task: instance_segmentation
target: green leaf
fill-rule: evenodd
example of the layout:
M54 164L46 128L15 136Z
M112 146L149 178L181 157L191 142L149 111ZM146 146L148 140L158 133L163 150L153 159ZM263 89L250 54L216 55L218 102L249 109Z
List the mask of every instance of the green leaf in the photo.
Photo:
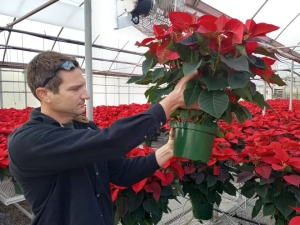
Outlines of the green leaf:
M228 181L223 183L223 188L224 192L225 192L230 195L235 196L236 196L236 187L230 182Z
M256 91L255 95L253 97L253 102L256 103L262 110L265 107L271 109L272 109L270 105L264 100L264 96L260 93Z
M230 124L232 123L232 119L231 108L231 104L228 104L228 106L226 110L225 109L225 114L223 114L222 119L223 120L227 123Z
M227 76L228 83L231 89L244 88L247 84L248 83L250 78L249 74L241 72L236 72L234 73L231 71L228 72L228 78Z
M152 201L151 203L148 197L143 203L143 207L145 210L146 211L150 213L158 216L159 214L159 209L157 204L153 204Z
M161 189L161 196L168 196L172 195L172 188L169 184L169 186L162 186Z
M262 201L266 204L267 203L271 203L272 201L271 196L271 192L267 192L267 194L265 198L262 198Z
M276 197L274 202L276 207L282 214L286 219L294 210L289 206L293 206L296 205L296 200L291 192L286 192L288 193L283 193L280 195Z
M246 56L241 56L237 58L225 58L225 56L221 55L220 56L221 60L228 66L233 69L237 71L245 71L250 72L249 69L249 64Z
M212 187L213 186L217 183L218 177L214 176L209 174L207 178L207 185L208 187Z
M156 92L157 88L156 86L152 86L147 90L146 90L144 94L147 99L148 97L148 103L150 102L154 102L156 99Z
M151 68L153 64L153 58L147 58L143 61L142 66L142 70L144 75L146 75Z
M120 220L120 216L118 212L119 211L114 210L113 217L113 219L114 225L118 225Z
M256 184L255 190L257 194L263 198L265 198L267 196L267 192L268 190L266 185L262 185Z
M300 188L297 188L296 186L292 186L290 187L294 193L294 195L298 202L299 201L300 203Z
M245 183L241 189L241 194L248 198L250 198L254 196L255 192L255 182L250 181L249 183L249 181Z
M215 201L218 206L220 206L222 199L220 194L216 192L215 195Z
M241 97L244 98L248 99L249 101L253 102L253 99L251 94L248 88L246 87L242 88L234 89L235 94L236 94Z
M171 73L166 82L169 83L174 83L179 80L184 76L183 74L183 70L181 69L176 69L175 71L171 72ZM163 84L162 82L161 84Z
M235 110L233 110L234 112L235 118L239 124L241 124L245 122L248 118L245 112L239 108Z
M128 213L122 218L126 225L131 225L135 224L135 223L137 219L137 214L135 213Z
M133 192L135 191L130 190L128 193L129 200L128 202L129 208L129 212L132 212L136 210L142 203L144 199L144 193L143 191L139 191L138 193Z
M169 86L168 88L168 86L164 88L158 88L155 93L156 99L156 100L161 99L162 96L167 95L173 91L173 86Z
M23 193L20 186L19 185L14 179L12 182L14 187L15 193L18 194L23 194Z
M178 183L174 183L172 184L173 190L173 195L175 196L179 196L179 194L184 195L184 192L181 185Z
M127 80L129 81L125 82L128 84L131 83L135 83L141 80L146 77L146 75L142 75L140 76L133 76Z
M152 216L152 220L154 224L158 224L161 220L163 215L162 211L159 211L159 215L157 215L153 214Z
M191 62L191 54L192 52L190 47L188 46L183 45L179 43L175 43L174 45L176 49L176 51L179 55L183 62Z
M198 101L201 108L204 111L212 116L214 116L216 118L220 118L224 112L227 108L229 103L229 98L227 94L223 91L219 90L211 91L207 91L209 90L205 89L200 93Z
M202 59L199 61L194 61L187 63L183 66L183 70L184 76L186 76L192 73L197 70L200 66L202 61Z
M202 89L199 83L195 80L191 80L187 83L186 88L184 91L184 100L187 108L188 107L192 105L197 101L202 90Z
M192 205L193 210L193 214L196 219L203 220L208 220L212 218L213 214L213 205L209 203L204 204L198 203L199 204Z
M228 87L228 83L226 78L224 77L220 77L204 76L206 77L202 77L202 81L207 85L207 89L210 91L211 90L218 90L223 89L227 87Z
M0 181L3 181L4 177L4 170L0 169Z
M218 129L219 129L219 127L217 123L215 122L215 118L212 116L209 115L205 117L201 123L203 125L211 127Z
M10 177L8 178L13 177L10 171L9 167L6 167L4 170L4 172L5 176Z
M275 225L285 225L285 222L282 220L280 219L275 221Z
M270 216L275 214L275 205L272 203L267 203L269 204L265 204L263 210L263 215L266 216Z
M252 120L253 118L253 117L250 111L245 107L241 105L240 105L243 110L247 116L248 118L248 119Z
M136 84L143 85L147 85L151 83L152 83L152 73L154 72L150 71L149 71L145 77L143 77L143 79L137 81Z
M203 36L199 33L198 32L194 32L193 34L195 38L196 37L198 41L198 44L202 47L207 47L209 42L209 38L207 38Z
M250 81L249 85L250 83L250 93L253 95L255 95L256 91L256 84L251 81Z
M252 55L248 55L248 58L250 62L258 68L263 69L267 68L267 67L264 61L260 58L256 56Z
M145 57L146 58L153 58L153 56L150 50L149 50L143 54Z
M208 191L207 182L202 182L202 183L198 185L199 190L203 193L203 194L208 195Z
M252 218L255 218L259 213L263 205L263 203L261 199L257 199L256 203L255 201L255 206L253 207L252 214Z
M266 63L265 65L265 61L258 57L256 57L255 66L261 69L263 69L267 68Z
M115 202L115 204L117 208L119 214L122 218L128 211L128 199L124 197L120 198L117 198Z
M274 74L271 76L271 80L275 82L274 83L278 85L279 86L284 86L287 84L278 76L280 75Z
M199 41L198 40L194 35L192 35L179 41L178 43L180 43L184 45L190 45L195 44Z
M153 71L152 76L152 82L158 81L157 80L165 75L164 71L167 69L163 67L162 68L158 68Z

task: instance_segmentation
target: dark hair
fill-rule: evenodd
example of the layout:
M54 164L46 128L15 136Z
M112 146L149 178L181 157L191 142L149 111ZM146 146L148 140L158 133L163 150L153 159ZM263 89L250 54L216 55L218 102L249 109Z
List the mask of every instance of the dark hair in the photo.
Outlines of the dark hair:
M60 66L63 62L68 60L74 63L75 67L79 67L79 64L75 58L71 56L57 52L51 51L47 51L40 53L33 58L29 63L26 70L27 83L33 95L39 100L36 94L36 89L43 86L43 83L47 77L51 75L56 68ZM62 80L58 74L49 81L45 87L54 93L59 93L59 87L62 82Z

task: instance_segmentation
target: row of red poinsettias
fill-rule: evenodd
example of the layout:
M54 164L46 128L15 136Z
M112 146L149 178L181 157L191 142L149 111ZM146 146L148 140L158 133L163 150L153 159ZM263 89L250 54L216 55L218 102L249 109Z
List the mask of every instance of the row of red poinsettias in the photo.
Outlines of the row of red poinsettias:
M280 171L283 173L282 180L288 186L300 187L300 145L299 141L300 135L300 101L293 101L294 107L293 111L288 110L288 100L273 100L268 102L274 109L274 112L268 110L265 116L262 115L261 111L258 107L254 106L249 107L254 117L252 121L247 121L243 124L239 124L235 121L230 125L221 122L220 127L223 133L223 137L216 138L212 155L206 167L213 167L213 175L220 176L221 170L218 162L229 161L234 165L242 163L251 163L255 165L254 172L243 171L239 174L238 181L245 182L255 176L270 182L274 181L273 172ZM167 186L176 179L183 179L184 175L193 173L196 169L188 160L174 157L165 164L161 170L156 171L154 175L139 182L131 187L137 193L142 190L153 194L154 199L158 200L161 195L161 190L163 186ZM7 145L6 141L8 136L14 129L22 124L28 119L31 108L27 108L23 110L9 109L1 109L1 114L0 121L1 125L0 132L0 169L8 167L7 149ZM109 106L99 106L94 108L95 122L100 127L107 127L117 119L136 114L145 110L150 106L147 104L130 104L132 105ZM154 149L144 146L144 150L138 147L132 150L127 156L130 157L142 156L151 153ZM119 187L112 184L111 191L113 200L117 199L119 192L127 188ZM291 204L291 209L299 212L300 209ZM241 150L237 151L233 146L242 146ZM164 125L165 129L168 129L168 125ZM300 218L296 217L293 220L295 221ZM244 102L245 105L252 104ZM290 224L297 224L292 221Z

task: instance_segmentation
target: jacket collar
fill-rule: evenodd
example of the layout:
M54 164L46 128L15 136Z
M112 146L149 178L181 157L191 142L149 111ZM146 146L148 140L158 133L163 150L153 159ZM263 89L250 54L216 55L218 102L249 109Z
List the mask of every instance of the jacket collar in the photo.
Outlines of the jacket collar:
M47 115L42 113L41 111L41 107L39 107L31 110L30 114L30 118L34 120L38 120L42 121L46 123L55 124L61 126L62 126L62 124ZM88 118L82 115L78 115L73 121L76 121L82 123L89 123L89 122Z

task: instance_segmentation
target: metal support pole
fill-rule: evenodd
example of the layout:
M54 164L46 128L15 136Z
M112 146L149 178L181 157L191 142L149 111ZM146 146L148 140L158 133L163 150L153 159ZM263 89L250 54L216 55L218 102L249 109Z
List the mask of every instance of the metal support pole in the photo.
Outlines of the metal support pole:
M120 82L120 77L118 76L117 80L118 78L118 93L120 93L120 85L121 87ZM121 96L122 95L118 94L118 105L120 105L121 99L120 101Z
M105 74L105 87L104 85L105 93L105 104L107 107L108 103L107 90L107 77Z
M117 4L117 0L114 0L114 8L113 12L114 20L114 27L112 28L117 29L118 29L119 25L118 27L118 11Z
M24 79L24 83L25 97L25 108L28 107L28 102L27 87L27 78L25 70L23 70Z
M267 97L266 94L266 85L267 87L266 82L264 82L263 90L263 94L265 101ZM266 109L266 107L264 107L262 114L265 115Z
M292 60L291 69L291 78L290 91L290 95L289 106L289 110L292 110L292 106L293 94L293 80L294 66L294 60Z
M49 1L35 9L29 12L23 16L19 18L13 22L6 25L8 26L5 27L11 27L27 18L42 10L55 3L59 1L60 0L53 0Z
M87 90L90 95L90 99L88 100L87 101L86 115L89 120L93 120L93 84L92 63L92 25L91 4L91 0L85 0L84 3L84 12L85 32L85 72L86 78Z

